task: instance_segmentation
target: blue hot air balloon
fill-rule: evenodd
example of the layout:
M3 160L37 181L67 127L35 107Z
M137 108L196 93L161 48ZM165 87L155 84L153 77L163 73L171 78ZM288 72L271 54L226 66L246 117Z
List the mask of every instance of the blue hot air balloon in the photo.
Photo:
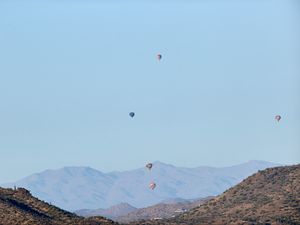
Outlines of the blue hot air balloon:
M134 112L130 112L129 115L129 116L133 118L135 115L135 113Z

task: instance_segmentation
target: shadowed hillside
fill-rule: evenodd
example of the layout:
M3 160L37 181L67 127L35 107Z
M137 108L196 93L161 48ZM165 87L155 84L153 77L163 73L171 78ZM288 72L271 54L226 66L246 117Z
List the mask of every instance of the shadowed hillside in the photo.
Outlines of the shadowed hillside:
M221 195L188 212L171 219L167 220L150 221L141 223L141 222L135 223L140 225L144 224L167 224L172 225L178 224L182 225L217 224L270 224L274 225L285 224L290 224L295 225L300 224L300 165L272 168L261 171L249 177L239 184L226 191Z
M24 225L22 224L31 225L41 224L46 225L66 225L70 224L83 225L107 225L118 224L114 222L106 219L102 217L96 217L85 219L74 214L60 209L54 206L39 200L31 195L30 192L23 188L19 188L15 190L11 189L6 189L0 188L0 224L3 225Z

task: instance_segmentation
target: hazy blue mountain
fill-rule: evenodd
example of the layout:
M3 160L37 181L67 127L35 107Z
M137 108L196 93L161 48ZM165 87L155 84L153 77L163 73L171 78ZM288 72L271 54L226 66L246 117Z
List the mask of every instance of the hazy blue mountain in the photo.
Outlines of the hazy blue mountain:
M64 209L70 210L107 208L125 202L139 208L153 205L168 199L180 198L185 199L191 199L217 195L238 183L250 175L258 171L270 167L278 166L278 164L271 163L263 161L250 161L246 163L230 167L217 168L211 167L203 167L191 168L177 167L159 162L155 162L151 172L145 168L141 168L129 171L104 173L88 167L67 167L56 170L49 170L29 176L13 183L0 185L4 187L11 187L15 186L24 187L30 190L32 194L45 201L50 202ZM152 181L156 182L157 186L153 191L148 188L148 184Z

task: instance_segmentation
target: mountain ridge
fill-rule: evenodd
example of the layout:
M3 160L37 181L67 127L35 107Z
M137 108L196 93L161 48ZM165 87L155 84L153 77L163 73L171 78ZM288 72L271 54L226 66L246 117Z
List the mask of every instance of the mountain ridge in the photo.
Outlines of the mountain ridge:
M157 161L153 163L153 167L150 171L142 167L137 169L121 172L119 171L104 173L90 167L64 167L57 170L46 170L42 172L33 174L18 181L6 184L0 185L4 187L11 187L15 186L27 188L36 196L45 201L50 202L64 209L71 211L82 209L94 209L105 208L125 202L135 207L140 208L150 206L158 203L167 199L181 198L186 199L193 199L216 195L220 194L225 190L241 181L244 178L259 170L279 165L278 164L257 160L229 167L216 168L212 167L196 167L192 168L178 167L169 164L165 164ZM152 191L148 189L148 185L153 179L157 184L156 190ZM196 189L193 187L200 187Z

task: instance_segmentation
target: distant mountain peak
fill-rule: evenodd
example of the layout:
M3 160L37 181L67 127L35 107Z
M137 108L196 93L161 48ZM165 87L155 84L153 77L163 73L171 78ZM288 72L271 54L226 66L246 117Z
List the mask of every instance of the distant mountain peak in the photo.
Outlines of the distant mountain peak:
M128 203L124 202L122 202L118 204L110 207L109 209L114 208L122 208L120 207L124 208L127 207L134 208L136 207L134 207Z

